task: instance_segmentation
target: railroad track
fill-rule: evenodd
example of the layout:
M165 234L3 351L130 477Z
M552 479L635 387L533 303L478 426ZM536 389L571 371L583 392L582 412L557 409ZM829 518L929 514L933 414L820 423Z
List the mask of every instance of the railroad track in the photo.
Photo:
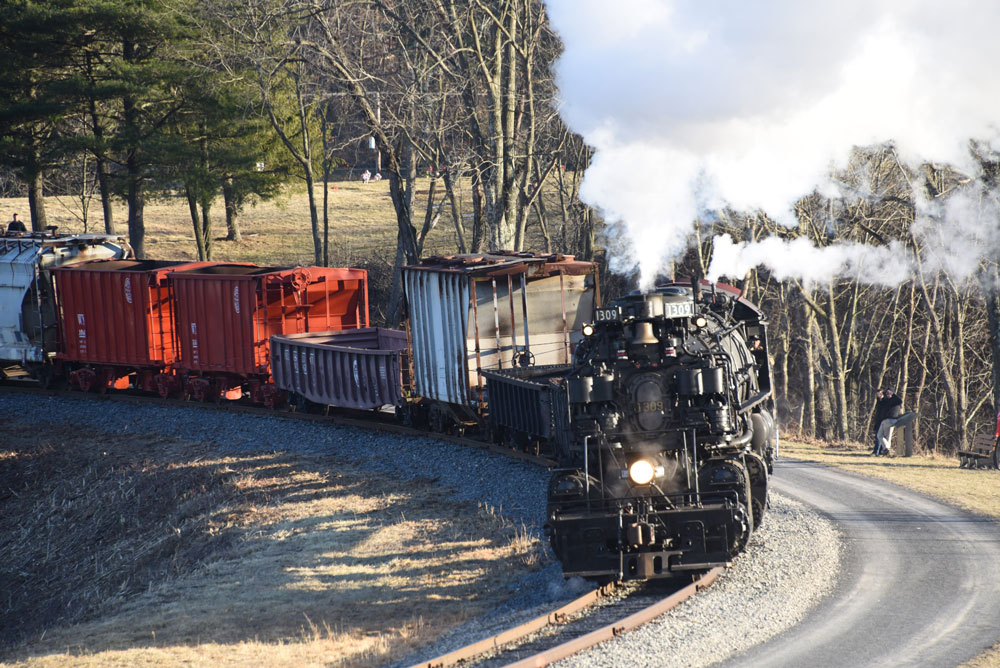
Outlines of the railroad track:
M694 582L682 587L673 582L656 580L623 587L607 587L593 590L564 606L521 625L436 658L416 664L411 668L445 668L456 665L490 668L501 666L523 668L544 666L582 651L636 628L663 614L712 584L725 569L717 567L697 577Z
M0 381L0 391L29 393L41 395L81 398L99 401L112 401L145 405L194 406L209 410L215 410L295 420L322 422L387 433L393 433L406 436L429 438L475 448L530 462L544 468L551 468L557 463L551 459L469 438L421 430L396 423L393 413L331 408L328 414L303 413L285 409L274 409L256 405L249 405L240 401L208 402L197 402L175 398L164 398L130 390L115 390L107 393L85 392L77 390L41 387L36 381L8 379Z
M661 615L710 585L725 569L715 568L685 586L677 586L676 581L656 580L638 584L611 585L593 590L570 603L521 625L431 660L417 664L414 668L444 668L458 664L486 668L497 666L544 666L618 636ZM435 439L493 452L548 468L556 464L552 460L469 438L423 431L396 423L391 413L339 410L324 415L261 407L238 402L193 402L181 399L168 399L128 390L119 390L104 394L65 389L43 388L34 381L0 380L0 391L75 398L137 405L187 407L196 406L203 409L305 421L322 422L399 435Z

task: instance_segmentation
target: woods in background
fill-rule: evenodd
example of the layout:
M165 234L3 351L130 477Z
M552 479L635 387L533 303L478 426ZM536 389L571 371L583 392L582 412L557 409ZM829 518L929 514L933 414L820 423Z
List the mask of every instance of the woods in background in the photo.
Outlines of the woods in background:
M12 0L0 6L0 195L27 194L32 230L45 228L44 193L79 197L85 230L127 231L139 258L145 255L143 208L149 196L183 196L190 209L192 240L200 259L212 259L213 209L225 215L227 239L239 239L239 210L253 200L276 197L291 184L308 192L314 263L326 265L339 241L330 231L326 184L346 170L376 169L389 180L397 240L386 322L398 323L402 303L399 268L420 258L428 233L440 224L454 227L457 253L511 248L573 253L589 260L628 256L629 248L579 198L580 181L592 152L560 119L552 66L562 48L537 0L132 0ZM849 277L811 283L759 268L730 279L769 312L781 421L805 436L866 442L875 390L892 385L909 410L917 410L920 445L952 452L993 424L1000 384L997 374L1000 279L996 253L968 271L922 263L911 277L876 284ZM727 233L737 241L806 238L819 247L846 241L897 248L920 260L929 256L925 237L912 233L921 201L946 203L957 195L981 203L967 212L984 225L1000 226L996 215L997 157L972 143L982 168L980 174L959 174L943 166L927 165L918 173L901 166L890 145L859 149L849 170L837 176L845 198L805 197L795 207L796 228L752 212L723 212L698 224L690 255L673 266L677 276L706 273L716 235ZM605 273L605 295L635 286ZM128 220L113 220L111 201L127 201ZM90 197L100 202L100 215L88 214Z

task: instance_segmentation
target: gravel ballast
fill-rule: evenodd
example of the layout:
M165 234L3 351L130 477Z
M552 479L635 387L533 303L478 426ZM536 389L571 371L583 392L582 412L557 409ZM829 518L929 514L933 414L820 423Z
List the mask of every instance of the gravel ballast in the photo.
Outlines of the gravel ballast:
M808 507L772 492L770 496L771 506L760 529L753 536L746 552L741 554L713 586L642 628L552 665L565 668L656 666L661 667L695 667L712 665L764 641L793 626L833 588L839 567L840 542L838 533L830 521Z
M113 433L153 433L215 443L226 451L274 450L340 457L367 471L403 479L427 479L442 487L450 498L482 504L499 512L537 536L544 518L548 472L528 463L501 455L425 438L414 438L316 422L227 412L191 406L143 404L0 392L0 412L18 426L28 429L38 423L72 424ZM713 587L643 628L558 664L564 666L705 666L759 643L794 625L832 587L838 568L839 538L831 523L810 509L788 499L772 494L770 511L748 550ZM583 593L588 584L577 579L565 582L556 563L512 585L511 597L502 609L466 624L396 665L410 665L437 656L543 613Z

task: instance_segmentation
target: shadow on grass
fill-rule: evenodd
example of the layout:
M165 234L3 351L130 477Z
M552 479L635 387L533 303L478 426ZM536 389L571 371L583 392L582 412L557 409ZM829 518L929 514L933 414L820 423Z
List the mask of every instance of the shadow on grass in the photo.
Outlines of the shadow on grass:
M307 620L329 630L355 626L367 634L402 625L417 616L460 615L484 588L482 582L511 567L496 561L510 534L503 528L486 537L476 508L440 500L428 483L365 479L326 457L301 457L275 453L219 453L206 446L133 436L125 437L54 426L4 443L0 459L0 589L6 594L0 614L0 650L15 650L21 657L70 648L82 652L252 641L275 642L299 639ZM22 644L48 634L44 643Z

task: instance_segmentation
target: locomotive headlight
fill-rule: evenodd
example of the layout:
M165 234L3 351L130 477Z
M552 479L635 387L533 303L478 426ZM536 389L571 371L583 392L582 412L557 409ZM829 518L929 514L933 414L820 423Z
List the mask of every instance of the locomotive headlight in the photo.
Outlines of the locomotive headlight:
M629 477L635 484L642 485L648 484L653 479L655 471L654 466L646 460L641 459L634 462L629 469Z
M695 319L694 324L700 329L706 327L707 321L705 317L700 316Z
M593 325L589 324L585 324L582 328L582 332L584 336L589 337L593 335L595 331Z

